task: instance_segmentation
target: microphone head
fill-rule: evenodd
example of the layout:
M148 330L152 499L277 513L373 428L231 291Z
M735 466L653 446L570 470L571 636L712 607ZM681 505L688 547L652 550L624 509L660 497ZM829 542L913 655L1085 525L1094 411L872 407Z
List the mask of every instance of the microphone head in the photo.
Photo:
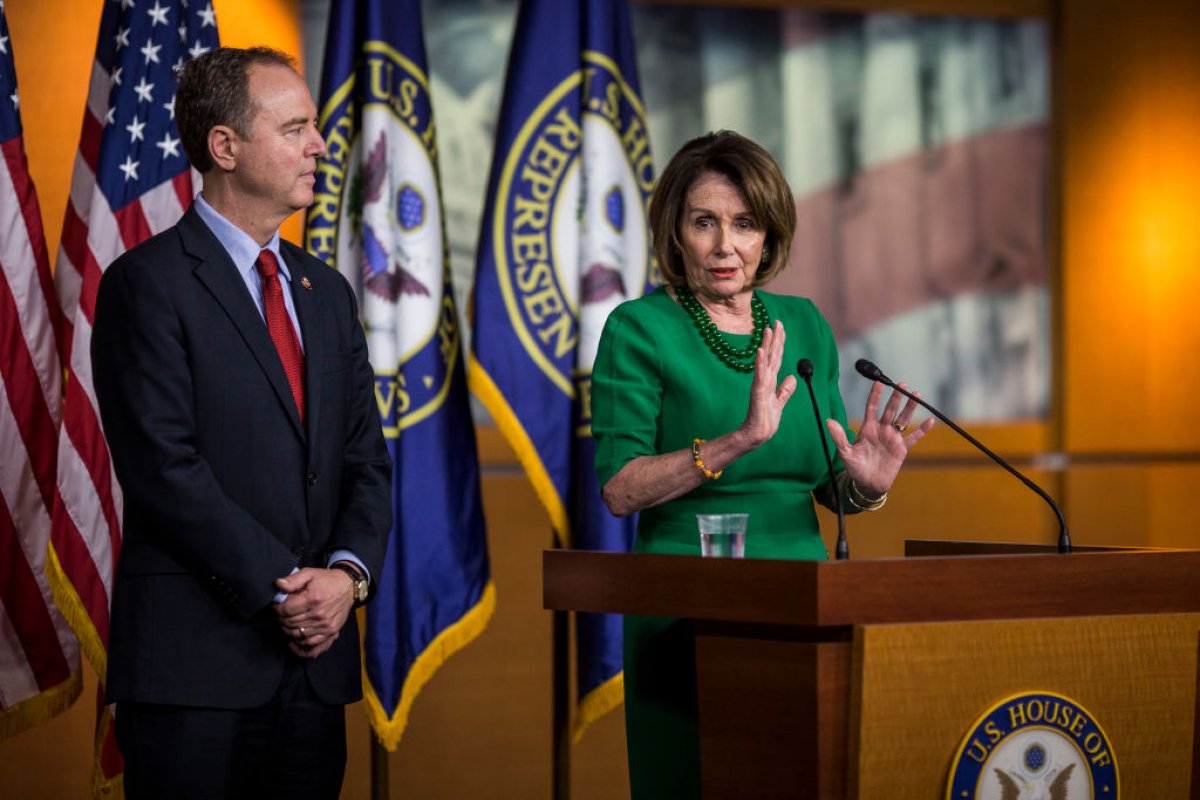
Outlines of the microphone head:
M876 381L888 382L879 367L869 360L864 358L859 358L855 364L855 368L858 373L869 380Z
M811 361L806 358L801 358L797 364L797 372L806 382L810 381L814 373L814 369Z
M854 363L854 367L862 377L871 380L878 380L883 373L882 369L875 366L875 362L864 359L860 359Z

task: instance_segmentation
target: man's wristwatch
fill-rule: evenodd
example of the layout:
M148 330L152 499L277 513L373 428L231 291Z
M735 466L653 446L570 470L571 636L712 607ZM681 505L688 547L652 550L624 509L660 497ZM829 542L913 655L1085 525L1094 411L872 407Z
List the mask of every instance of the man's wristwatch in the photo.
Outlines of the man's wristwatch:
M342 561L338 561L331 565L330 568L341 570L351 577L353 584L353 597L356 606L362 605L367 599L369 591L369 584L366 577L352 562Z

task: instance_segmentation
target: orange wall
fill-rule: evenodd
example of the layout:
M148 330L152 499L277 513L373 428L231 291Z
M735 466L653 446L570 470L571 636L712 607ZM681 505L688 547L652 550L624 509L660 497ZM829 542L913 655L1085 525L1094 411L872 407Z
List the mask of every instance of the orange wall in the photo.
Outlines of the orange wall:
M1200 547L1200 491L1200 430L1191 413L1200 395L1200 320L1195 299L1200 295L1200 47L1200 6L1192 0L1164 0L1148 6L1109 0L1072 0L1062 10L1061 113L1062 218L1064 382L1062 408L1064 447L1080 466L1067 472L1064 490L1075 527L1098 543L1138 543Z
M1200 46L1200 18L1195 0L1164 0L1145 6L1110 0L1069 3L1064 13L1063 111L1063 255L1065 259L1063 332L1067 346L1064 410L1066 445L1075 452L1132 452L1195 453L1200 450L1200 426L1190 423L1188 411L1200 395L1200 321L1195 300L1200 292ZM1155 13L1134 13L1134 7Z

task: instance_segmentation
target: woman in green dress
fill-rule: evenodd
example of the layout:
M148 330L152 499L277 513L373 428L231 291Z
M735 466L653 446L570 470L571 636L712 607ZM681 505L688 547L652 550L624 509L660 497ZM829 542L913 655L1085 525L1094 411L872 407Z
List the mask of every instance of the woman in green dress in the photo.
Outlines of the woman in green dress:
M850 513L881 508L909 449L933 426L932 418L908 431L916 405L894 392L881 409L881 384L873 385L858 436L850 437L838 386L839 370L836 345L827 323L810 300L760 290L785 265L795 229L794 200L776 162L763 148L736 133L724 131L697 138L681 148L660 176L649 210L654 249L666 286L616 308L607 320L593 367L592 409L597 471L605 503L615 516L639 513L636 552L699 555L696 513L749 512L744 554L748 557L826 559L813 501L832 507L838 491ZM624 627L625 702L631 786L634 799L699 798L699 756L693 650L686 625L674 619L626 617ZM798 387L792 369L802 357L814 364L813 389L837 453L837 481L829 482L823 447L809 403L787 404Z

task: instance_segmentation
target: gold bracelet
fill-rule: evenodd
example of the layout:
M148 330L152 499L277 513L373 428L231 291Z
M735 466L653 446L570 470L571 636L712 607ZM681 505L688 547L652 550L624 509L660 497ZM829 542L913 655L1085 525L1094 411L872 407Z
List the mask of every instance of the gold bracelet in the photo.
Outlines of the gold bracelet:
M885 504L887 500L887 493L885 492L879 497L873 500L865 496L861 489L853 479L850 479L847 484L846 496L850 503L856 508L862 511L876 511L882 508Z
M703 474L705 479L715 480L720 478L723 473L723 469L714 472L706 467L700 455L700 445L707 441L700 438L694 438L692 445L692 453L694 464Z

